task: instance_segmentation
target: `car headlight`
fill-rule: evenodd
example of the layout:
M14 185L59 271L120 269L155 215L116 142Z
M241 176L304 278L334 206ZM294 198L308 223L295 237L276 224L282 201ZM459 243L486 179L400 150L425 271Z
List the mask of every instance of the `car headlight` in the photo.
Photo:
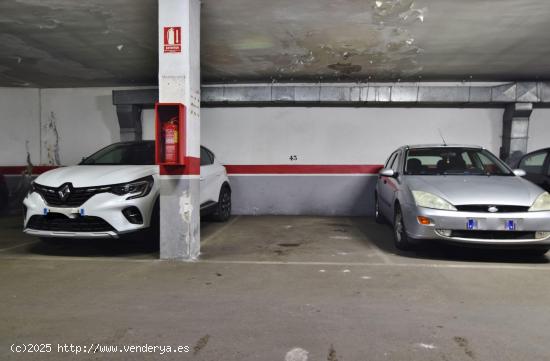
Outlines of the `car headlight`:
M545 193L540 194L535 201L528 211L532 212L537 211L550 211L550 194L547 192L543 192Z
M127 200L132 199L143 197L149 194L152 188L154 181L153 176L149 176L128 183L120 184L112 186L110 192L119 195L130 195L130 197L126 198Z
M457 209L451 204L447 201L442 198L435 195L431 193L422 191L412 191L412 192L416 205L420 207L436 209L445 210L456 211Z

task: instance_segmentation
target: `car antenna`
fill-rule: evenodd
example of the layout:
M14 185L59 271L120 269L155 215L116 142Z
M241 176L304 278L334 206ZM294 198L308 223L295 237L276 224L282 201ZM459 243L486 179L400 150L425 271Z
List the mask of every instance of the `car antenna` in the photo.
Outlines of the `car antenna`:
M438 128L438 131L441 138L443 142L443 145L446 146L447 146L447 144L444 138L440 128Z

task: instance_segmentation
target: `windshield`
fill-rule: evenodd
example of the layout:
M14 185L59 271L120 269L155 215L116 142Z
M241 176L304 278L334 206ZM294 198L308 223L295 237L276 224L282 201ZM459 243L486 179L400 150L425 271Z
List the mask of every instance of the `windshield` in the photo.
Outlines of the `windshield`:
M115 143L104 148L84 159L80 164L83 165L155 165L155 143L151 141L149 142L137 142Z
M409 149L406 154L405 169L404 174L409 175L514 175L505 164L487 150L475 148L439 147L427 148Z

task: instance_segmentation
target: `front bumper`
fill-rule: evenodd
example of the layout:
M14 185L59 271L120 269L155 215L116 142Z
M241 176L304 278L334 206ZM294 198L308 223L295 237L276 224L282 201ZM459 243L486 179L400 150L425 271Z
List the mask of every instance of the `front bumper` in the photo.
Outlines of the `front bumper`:
M25 228L22 232L35 236L44 237L67 238L81 238L85 239L96 238L119 238L119 233L111 231L101 232L72 232L56 231L52 231L38 230L29 228Z
M534 232L550 232L550 211L540 212L494 213L482 213L438 210L419 207L415 205L404 206L404 220L408 236L418 239L437 239L460 243L510 246L550 246L550 234L542 238L534 238ZM480 233L491 232L500 234L498 238L475 238ZM423 216L432 219L432 225L421 225L417 220L417 216ZM436 230L447 230L456 231L461 236L445 236ZM476 227L469 236L468 220L475 220ZM507 221L514 221L515 230L506 230ZM532 237L518 237L519 234L526 234L533 233Z
M26 208L24 223L24 232L30 235L45 237L74 238L117 238L122 234L139 231L149 227L155 201L158 194L153 191L146 196L141 198L126 200L127 196L119 196L109 193L101 193L94 196L78 207L53 207L48 205L38 193L33 192L24 199L23 203ZM81 231L78 229L57 229L53 230L39 229L34 229L29 226L29 221L32 216L44 216L44 210L52 214L62 215L70 219L80 216L82 211L85 216L101 218L111 226L107 229L96 231ZM133 224L123 215L122 210L132 206L137 207L141 213L143 220L143 224Z

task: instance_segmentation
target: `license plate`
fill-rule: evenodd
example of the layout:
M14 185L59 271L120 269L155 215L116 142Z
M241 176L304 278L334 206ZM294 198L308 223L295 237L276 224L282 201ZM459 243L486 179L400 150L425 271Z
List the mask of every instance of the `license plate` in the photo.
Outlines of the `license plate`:
M47 215L51 212L65 214L66 216L75 215L85 216L86 214L85 209L83 208L73 208L69 209L65 208L52 208L54 209L47 208L43 208L43 215Z

